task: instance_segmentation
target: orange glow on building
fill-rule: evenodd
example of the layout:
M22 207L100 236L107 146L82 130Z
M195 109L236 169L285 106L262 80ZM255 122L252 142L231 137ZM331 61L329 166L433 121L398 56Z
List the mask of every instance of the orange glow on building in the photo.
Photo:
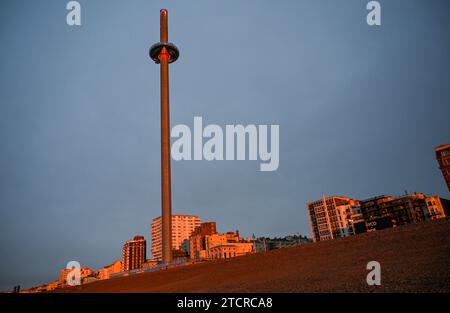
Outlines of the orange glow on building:
M250 242L240 242L236 243L230 243L214 246L209 249L209 259L223 259L236 257L253 253L255 253L254 244Z
M70 272L74 270L70 268L69 269L65 268L60 271L59 280L60 283L64 285L68 284L67 283L67 277ZM80 269L80 277L81 281L85 278L86 278L93 275L94 273L94 271L89 268L85 267Z
M450 216L450 201L444 199L437 196L432 196L426 198L427 207L429 219L433 220L448 217Z
M146 261L146 242L143 236L136 236L131 240L127 241L123 247L122 252L122 271L128 271L142 268L142 264Z
M122 271L122 262L120 261L116 261L111 264L107 266L104 267L98 271L98 278L101 280L108 279L112 276L111 275L118 273Z
M321 199L307 204L311 227L314 241L320 241L351 236L357 233L392 227L429 220L444 218L450 215L450 201L436 196L432 196L428 197L422 193L416 193L412 194L406 194L400 197L384 196L379 196L364 200L355 200L350 198L344 197L333 196ZM377 225L375 229L373 225Z
M216 233L216 226L215 222L207 222L209 223L204 223L195 229L189 239L190 249L189 253L191 259L208 259L227 258L239 256L247 254L254 253L255 251L254 243L239 237L239 232L229 232L222 234Z
M197 226L199 226L201 222L200 217L192 215L172 215L171 219L172 231L172 250L179 250L183 242L189 238L191 234ZM153 260L158 261L162 261L162 242L161 217L156 217L158 218L153 219L151 226L152 246L152 254Z
M450 144L444 144L446 145L442 145L435 148L436 156L439 166L440 169L447 185L448 190L450 191Z
M330 197L324 198L307 204L308 213L309 213L311 229L314 241L320 241L350 236L352 231L351 218L353 214L358 214L359 203L355 200L347 197L332 196Z

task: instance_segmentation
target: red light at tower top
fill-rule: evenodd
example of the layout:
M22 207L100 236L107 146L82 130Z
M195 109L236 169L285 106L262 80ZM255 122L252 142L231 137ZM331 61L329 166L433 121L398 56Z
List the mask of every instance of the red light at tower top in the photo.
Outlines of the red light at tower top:
M162 234L162 260L165 264L172 262L171 214L171 178L170 155L170 120L169 97L169 64L175 62L179 56L179 50L173 43L168 42L168 13L166 9L160 9L160 42L151 46L149 53L150 57L156 64L160 64L160 70L161 114L161 194L162 212L161 216Z
M168 11L165 9L160 9L160 42L157 43L151 46L149 54L151 59L157 64L161 63L160 62L161 54L163 51L165 55L167 52L169 56L169 63L173 63L178 59L179 55L179 51L177 47L172 43L168 42Z

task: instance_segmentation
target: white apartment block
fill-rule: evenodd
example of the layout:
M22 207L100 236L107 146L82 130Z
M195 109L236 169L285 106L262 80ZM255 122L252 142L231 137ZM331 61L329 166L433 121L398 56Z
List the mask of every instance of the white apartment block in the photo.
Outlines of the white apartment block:
M191 215L172 215L172 249L179 249L184 240L188 240L192 232L201 222L200 217ZM152 220L151 228L152 248L152 254L153 260L158 261L162 261L162 235L161 220L161 216L160 216Z

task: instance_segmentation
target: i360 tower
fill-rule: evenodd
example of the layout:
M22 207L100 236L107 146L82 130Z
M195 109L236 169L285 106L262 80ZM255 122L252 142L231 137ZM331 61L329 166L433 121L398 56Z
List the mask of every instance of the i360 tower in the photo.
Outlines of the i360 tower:
M162 214L162 259L163 263L168 263L172 262L171 218L171 187L170 148L170 122L169 99L169 64L176 61L179 56L179 51L177 47L168 41L168 13L166 9L160 9L160 41L151 47L149 53L151 58L156 64L160 64L160 82L161 104L161 170Z

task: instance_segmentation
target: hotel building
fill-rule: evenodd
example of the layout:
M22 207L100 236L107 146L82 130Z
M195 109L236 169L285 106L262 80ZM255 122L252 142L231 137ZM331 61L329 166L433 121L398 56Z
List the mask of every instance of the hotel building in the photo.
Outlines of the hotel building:
M172 250L179 250L183 242L188 239L195 228L199 226L201 222L200 217L191 215L172 215ZM158 261L162 261L162 233L161 216L153 219L151 226L152 248L152 252L153 260Z
M122 252L122 271L129 271L142 268L142 264L146 261L146 242L143 236L136 236L131 240L127 241L123 247Z

